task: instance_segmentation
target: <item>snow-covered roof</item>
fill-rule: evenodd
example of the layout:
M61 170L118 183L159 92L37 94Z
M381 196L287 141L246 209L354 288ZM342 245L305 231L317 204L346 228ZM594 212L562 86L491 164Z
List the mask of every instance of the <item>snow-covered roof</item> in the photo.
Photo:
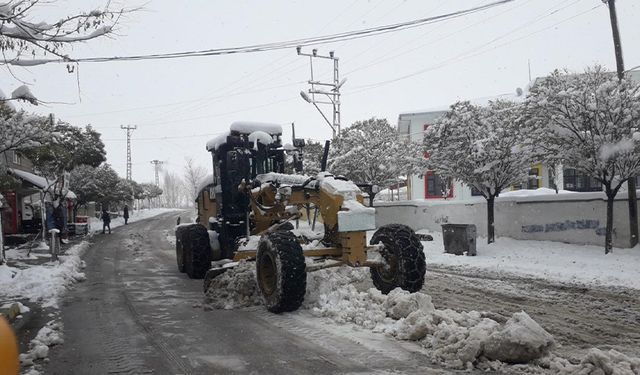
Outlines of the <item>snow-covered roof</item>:
M225 143L227 138L230 134L229 132L225 132L225 133L219 135L211 139L207 142L206 147L207 151L211 151L217 149L221 145Z
M68 189L67 195L66 193L65 198L70 199L77 199L77 196L73 191L69 190Z
M279 124L256 122L246 121L239 121L231 124L230 129L232 131L236 131L240 133L246 134L250 134L256 131L262 131L272 135L278 134L282 134L282 126Z
M230 126L230 131L221 134L209 140L206 145L207 151L214 151L226 142L227 138L231 132L237 132L243 134L251 135L250 141L255 142L257 139L260 143L269 144L273 141L271 136L282 134L282 126L279 124L256 122L246 121L239 121L237 122L233 122Z
M47 180L47 179L41 176L36 175L32 173L24 171L17 169L9 168L8 171L15 176L30 183L35 186L41 189L48 188L50 185Z
M198 187L198 193L202 192L206 187L213 184L213 174L210 174L200 180Z

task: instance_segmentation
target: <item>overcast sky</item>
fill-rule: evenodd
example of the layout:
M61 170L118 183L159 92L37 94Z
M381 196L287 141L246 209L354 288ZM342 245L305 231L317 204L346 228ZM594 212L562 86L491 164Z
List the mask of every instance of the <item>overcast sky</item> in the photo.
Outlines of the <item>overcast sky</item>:
M79 75L69 73L63 64L14 69L14 74L29 84L35 95L42 101L64 103L38 107L22 105L26 110L52 114L77 126L91 124L103 134L109 161L123 178L126 170L125 132L119 125L137 125L132 142L133 178L140 182L153 181L152 159L164 160L166 170L182 173L185 157L192 157L209 171L211 159L205 149L206 140L227 129L232 121L249 120L284 124L286 139L290 138L290 123L295 122L298 136L320 140L330 138L331 130L314 107L299 96L299 91L308 89L309 60L296 54L293 49L227 56L154 61L94 63L80 64ZM558 67L578 71L597 63L615 71L615 63L608 12L601 0L516 0L503 6L446 22L368 38L317 46L321 54L333 49L340 60L340 75L348 79L342 89L342 125L347 126L355 121L373 117L386 118L395 126L399 113L448 105L460 99L470 99L511 93L529 82L528 60L532 77L543 76ZM493 0L371 0L275 1L151 0L143 4L145 9L122 19L114 38L94 40L66 52L73 57L118 56L225 47L288 40L354 30L436 15L488 3ZM640 65L640 2L636 0L618 0L617 5L626 69ZM55 21L65 14L101 7L105 0L58 1L38 10L45 20ZM9 93L21 84L3 68L0 74L0 88ZM331 65L316 66L316 79L332 80Z

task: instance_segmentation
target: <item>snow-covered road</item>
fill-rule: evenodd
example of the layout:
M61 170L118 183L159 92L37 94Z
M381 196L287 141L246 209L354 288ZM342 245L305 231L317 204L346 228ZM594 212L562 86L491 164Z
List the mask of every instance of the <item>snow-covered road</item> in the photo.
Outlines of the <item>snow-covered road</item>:
M376 294L369 291L373 286L366 270L327 270L310 274L305 306L297 312L279 315L269 313L256 301L228 310L211 309L204 299L201 280L190 280L176 270L172 230L177 214L173 213L131 225L111 235L99 236L85 257L87 281L78 285L63 302L62 315L65 344L52 348L49 363L43 364L45 373L77 374L118 372L203 374L207 373L314 374L321 373L344 374L392 373L396 374L453 373L461 371L434 359L433 351L421 342L401 340L356 320L385 311L379 306L367 305L376 302ZM525 311L554 337L557 345L550 359L523 366L504 365L488 362L470 372L549 374L558 374L558 360L569 360L575 364L584 359L592 347L607 353L611 348L630 357L640 357L640 290L611 286L580 285L545 280L521 274L448 264L442 257L437 264L429 263L429 244L426 243L428 268L426 282L422 293L429 296L441 316L457 316L450 309L462 312L481 312L482 316L503 323L520 311ZM344 287L351 279L355 288L342 295L331 295L329 290ZM323 277L340 277L336 284L326 283ZM336 299L318 304L319 297ZM589 366L576 366L574 370L585 370ZM344 301L348 296L356 296L353 301ZM601 361L612 360L605 355Z

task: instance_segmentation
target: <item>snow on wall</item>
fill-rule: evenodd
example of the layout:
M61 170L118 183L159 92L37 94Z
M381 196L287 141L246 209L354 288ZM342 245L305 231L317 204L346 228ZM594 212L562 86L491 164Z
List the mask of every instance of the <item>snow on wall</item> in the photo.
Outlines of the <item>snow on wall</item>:
M593 193L573 193L537 196L517 196L498 198L495 204L495 223L496 235L518 239L557 241L578 244L604 245L604 230L606 223L606 201L602 192ZM441 232L441 224L476 224L479 236L487 236L487 221L486 202L482 197L465 201L416 201L394 202L376 202L376 226L394 223L404 224L416 229L427 229ZM615 247L629 247L629 236L627 192L620 192L614 204L614 228L613 239Z

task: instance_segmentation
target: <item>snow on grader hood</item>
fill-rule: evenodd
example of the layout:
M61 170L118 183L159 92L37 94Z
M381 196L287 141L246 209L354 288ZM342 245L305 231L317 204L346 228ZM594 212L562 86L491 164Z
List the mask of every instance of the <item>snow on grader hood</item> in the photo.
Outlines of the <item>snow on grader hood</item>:
M197 201L198 224L181 225L176 228L176 256L179 270L188 274L192 278L204 278L205 292L215 277L230 270L240 261L255 261L257 283L267 309L276 313L296 310L302 303L306 290L306 273L325 268L338 266L369 267L373 284L385 294L398 287L411 292L422 289L426 267L425 258L420 241L412 229L404 225L394 224L382 226L375 233L368 245L366 241L366 231L375 229L375 209L363 206L363 194L356 184L343 177L324 172L311 176L284 173L285 151L281 143L282 128L278 125L252 122L234 122L229 131L207 142L207 149L212 154L213 174L201 183ZM315 232L298 226L310 223L313 216L313 227L317 220L323 231Z

